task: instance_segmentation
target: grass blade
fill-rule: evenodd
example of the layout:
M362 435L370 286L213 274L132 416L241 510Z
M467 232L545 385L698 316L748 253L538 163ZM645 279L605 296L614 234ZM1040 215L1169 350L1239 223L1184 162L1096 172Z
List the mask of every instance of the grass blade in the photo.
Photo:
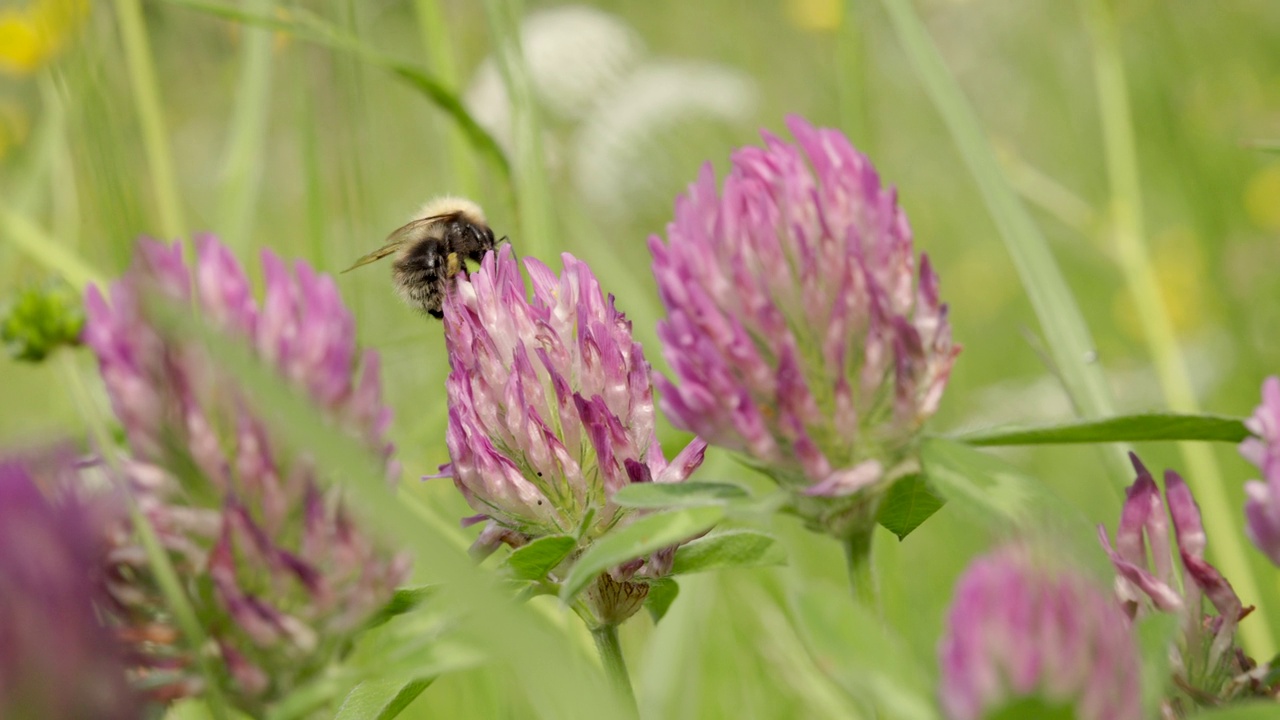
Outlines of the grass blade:
M951 439L974 446L991 446L1168 441L1212 441L1237 443L1250 435L1241 419L1214 415L1187 415L1168 413L1146 413L1097 420L1019 428L993 428L965 434Z
M1094 67L1111 198L1114 244L1127 288L1132 299L1159 382L1171 411L1194 414L1200 408L1177 339L1175 329L1147 248L1138 159L1128 91L1114 11L1106 0L1087 0L1086 11L1094 38ZM1186 464L1188 481L1201 506L1205 524L1216 541L1209 554L1245 597L1260 606L1262 597L1245 552L1236 511L1229 501L1219 469L1210 449L1200 444L1181 443L1180 448ZM1256 656L1269 657L1275 653L1275 641L1264 624L1254 623L1240 628L1241 637Z
M208 640L178 576L150 521L137 504L132 494L127 492L130 519L146 554L147 560L167 606L182 633L183 641L192 649L192 656L206 683L204 698L213 720L229 720L230 716L221 688L220 678L207 652ZM60 358L67 380L67 384L106 463L110 466L114 475L120 476L120 469L116 466L117 458L111 450L114 444L91 399L73 357L64 352Z
M390 720L396 717L428 687L434 679L416 679L405 682L398 681L372 680L359 684L345 699L334 720Z
M1041 326L1056 370L1079 416L1094 419L1112 414L1112 401L1102 370L1096 363L1093 339L1062 273L1051 253L1048 243L1008 183L976 115L913 8L910 0L882 0L900 41L951 134L962 157L974 179L1003 240ZM1127 484L1129 473L1123 454L1118 448L1109 453L1117 489Z
M597 670L569 645L568 639L529 606L519 605L443 533L435 525L422 522L395 494L388 492L381 459L372 456L361 443L325 421L303 397L243 348L158 302L149 308L162 323L165 333L192 342L233 378L253 411L272 429L284 444L304 450L343 483L343 489L364 518L378 518L377 527L400 546L413 552L417 563L440 585L438 606L442 613L452 608L463 615L456 636L475 643L490 656L512 664L513 675L544 717L575 718L621 717L621 705Z
M3 232L3 236L19 250L44 267L60 275L78 291L82 291L88 283L103 284L103 277L91 265L69 248L61 244L28 218L12 211L0 201L0 228Z
M221 177L222 193L219 199L218 211L219 231L234 247L244 248L252 233L254 213L259 195L265 155L264 150L271 104L272 64L272 33L264 29L246 29L242 36L241 66ZM271 0L253 0L246 6L257 13L270 14L274 4Z
M442 0L415 0L414 5L429 66L439 81L452 85L456 89L459 85L459 75L456 67L453 36ZM461 128L455 125L447 129L445 133L453 180L462 195L475 198L482 193L476 166L468 152L468 138Z
M538 108L522 50L520 31L523 4L522 0L485 0L484 5L493 38L494 52L511 107L514 152L516 156L514 167L514 185L520 232L520 243L527 253L536 257L549 258L554 247L555 225L545 165Z
M116 9L137 112L142 129L143 143L149 166L153 191L159 217L161 231L167 238L176 238L182 235L185 229L171 153L168 144L169 134L164 114L140 0L117 0Z
M297 39L341 51L353 53L361 59L379 67L418 90L455 121L475 149L487 157L504 178L510 176L511 169L505 154L494 138L471 117L454 91L432 74L410 63L395 58L373 49L355 37L302 8L290 7L284 16L275 16L247 11L236 7L206 0L165 0L171 4L203 12L210 15L256 27L286 32Z

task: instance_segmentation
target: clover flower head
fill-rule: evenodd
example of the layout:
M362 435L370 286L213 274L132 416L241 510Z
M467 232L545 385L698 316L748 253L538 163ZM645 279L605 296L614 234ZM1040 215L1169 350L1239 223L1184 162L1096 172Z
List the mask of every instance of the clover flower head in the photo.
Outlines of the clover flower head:
M883 186L875 169L837 130L815 128L799 117L788 118L796 144L765 134L765 146L739 149L720 191L709 163L686 194L678 198L666 240L650 238L653 267L667 315L658 330L672 374L657 381L662 405L675 424L717 445L739 452L783 485L805 496L827 498L876 497L869 492L912 470L914 441L924 421L936 412L959 347L952 343L946 306L939 301L938 279L926 257L917 266L910 228L892 189ZM820 511L834 516L815 520L837 534L850 509L838 501ZM855 503L853 524L867 523L875 502Z
M285 381L306 394L326 417L388 459L388 474L396 473L385 436L391 413L382 401L377 355L356 353L353 321L332 280L299 261L291 268L268 250L263 253L265 298L256 303L247 276L228 249L210 235L195 240L197 263L188 268L179 245L143 240L133 268L109 289L110 303L96 287L88 289L85 342L95 351L106 388L130 448L120 463L126 481L187 583L211 583L210 591L189 593L229 672L229 694L251 712L317 671L354 630L384 604L407 572L405 558L387 552L355 521L306 450L283 446L230 378L193 344L176 338L153 319L154 306L192 307L231 342L244 343ZM161 691L172 696L199 691L199 678L181 676L191 663L172 642L155 642L159 628L171 624L149 574L144 554L126 531L118 534L110 583L115 612L139 640L138 655L150 670L172 673L180 679ZM158 634L176 638L176 630Z
M101 557L105 549L98 526L102 518L83 498L59 488L43 489L27 464L12 460L0 460L0 717L70 720L97 718L111 720L141 717L139 703L126 683L125 660L109 630L99 623L94 609Z
M445 336L452 369L446 385L450 408L447 443L452 463L444 469L478 515L473 521L489 521L475 548L480 554L492 551L500 542L514 546L547 535L574 534L584 546L625 521L630 512L613 504L612 496L620 487L637 482L682 482L701 463L706 444L694 440L669 463L657 439L649 365L627 319L603 293L589 267L569 254L562 255L564 270L559 276L535 258L523 261L532 283L531 298L509 245L485 256L478 271L460 280L444 305ZM624 581L635 575L662 575L668 569L673 549L613 571L613 580ZM607 588L602 594L615 596L627 593Z
M1246 482L1246 532L1255 545L1276 565L1280 567L1280 377L1273 376L1266 379L1262 388L1262 401L1245 425L1255 435L1240 444L1240 453L1258 467L1263 479Z
M1235 676L1243 672L1242 655L1235 646L1235 632L1239 622L1248 612L1226 578L1203 558L1207 542L1198 507L1185 481L1175 472L1166 470L1164 499L1168 509L1167 519L1159 488L1148 470L1133 453L1129 454L1136 472L1135 483L1128 488L1113 546L1104 526L1097 527L1100 539L1116 571L1116 593L1126 613L1133 619L1154 612L1170 613L1180 617L1182 632L1173 657L1174 669L1182 684L1216 695ZM1206 598L1218 613L1210 617L1202 606ZM1170 519L1175 533L1171 539L1169 531Z
M1141 705L1141 670L1137 645L1128 620L1106 589L1075 568L1054 566L1023 545L1008 545L974 561L960 578L948 614L940 652L942 674L940 696L945 715L952 720L977 720L1021 698L1038 698L1045 703L1071 706L1081 720L1138 720L1143 717Z

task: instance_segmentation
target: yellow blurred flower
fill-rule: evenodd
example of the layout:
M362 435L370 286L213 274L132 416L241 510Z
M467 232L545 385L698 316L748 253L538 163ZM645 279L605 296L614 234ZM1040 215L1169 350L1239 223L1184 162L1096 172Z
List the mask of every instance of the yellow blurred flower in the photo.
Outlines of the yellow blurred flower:
M993 248L976 246L943 270L947 279L955 278L957 297L964 296L963 308L959 302L952 305L970 323L982 323L992 320L1018 293L1015 277L1004 264L1004 260L992 261Z
M1255 173L1248 183L1245 191L1244 200L1245 208L1249 218L1260 229L1273 231L1280 230L1280 163L1271 163Z
M0 8L0 73L15 75L27 75L42 66L63 47L69 37L88 15L89 0L34 0L24 6Z
M837 30L841 24L843 8L841 0L786 0L785 4L788 18L796 26L802 29L816 32Z
M1205 263L1199 242L1192 231L1184 227L1175 227L1160 234L1152 240L1152 262L1163 300L1176 332L1183 336L1202 327L1206 320ZM1113 301L1113 314L1119 327L1132 338L1142 338L1145 332L1128 291L1120 291Z
M17 104L0 99L0 159L4 158L10 149L22 144L25 140L29 132L29 123L23 108Z

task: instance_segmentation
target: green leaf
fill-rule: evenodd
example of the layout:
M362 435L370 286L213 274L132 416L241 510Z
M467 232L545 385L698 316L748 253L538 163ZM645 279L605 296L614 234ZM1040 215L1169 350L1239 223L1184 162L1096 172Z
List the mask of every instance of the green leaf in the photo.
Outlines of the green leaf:
M515 578L534 581L541 580L573 552L577 545L577 541L573 536L558 535L540 538L512 552L505 561L504 564Z
M866 607L854 601L849 594L820 583L811 583L801 591L792 593L790 605L799 634L818 667L854 697L873 703L882 717L904 720L936 720L933 692L928 680L932 674L908 652L906 644Z
M415 679L410 681L387 680L371 680L360 683L345 698L335 717L335 720L390 720L398 715L431 684L432 679Z
M892 485L878 512L877 521L902 540L941 508L945 502L929 487L925 474L918 473L899 480Z
M649 591L644 604L655 624L663 618L678 595L679 591L679 584L673 578L661 578L649 583Z
M560 597L566 604L602 572L609 568L688 539L708 530L724 517L724 508L710 506L685 509L649 515L637 519L624 527L613 529L598 540L578 559L562 586Z
M380 62L398 78L428 97L436 106L452 118L474 148L489 158L494 166L505 177L509 177L511 172L510 162L501 147L489 132L475 121L455 93L428 73L410 64L384 59Z
M408 612L414 609L436 590L435 586L429 585L406 587L397 589L390 601L367 622L365 628L371 628L383 624L395 617Z
M612 498L613 502L621 507L642 508L659 508L692 507L712 505L722 505L730 502L749 498L747 491L740 486L726 483L702 482L687 482L683 483L635 483L627 485L617 491Z
M746 530L733 530L700 538L681 546L675 554L671 574L675 575L738 567L753 567L786 564L786 553L773 537L762 533Z
M977 446L1162 441L1217 441L1237 443L1250 436L1241 418L1203 414L1186 415L1171 413L1144 413L1103 419L1021 428L995 428L969 433L951 439Z
M381 68L427 97L434 105L453 119L475 149L489 158L505 178L511 174L510 162L494 138L469 114L456 93L430 73L412 64L386 55L301 7L290 7L279 15L256 13L233 6L207 0L168 0L170 3L248 25L286 32L298 39L341 51L354 53L362 60Z
M270 709L265 720L297 720L314 716L317 709L331 704L344 695L349 698L354 684L372 682L395 683L403 693L415 682L429 682L434 677L475 667L481 664L485 658L469 646L433 638L416 648L399 650L391 655L393 661L382 667L358 669L345 668L325 674L295 690ZM398 696L388 689L385 696L388 707ZM403 700L406 705L414 698L408 697ZM376 672L377 678L369 677Z

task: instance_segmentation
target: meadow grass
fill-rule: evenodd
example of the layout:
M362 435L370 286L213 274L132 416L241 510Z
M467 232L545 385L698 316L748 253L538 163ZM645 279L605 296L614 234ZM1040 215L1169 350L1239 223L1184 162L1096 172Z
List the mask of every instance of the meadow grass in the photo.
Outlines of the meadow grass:
M461 193L482 202L497 233L555 267L560 251L583 256L629 315L655 369L664 369L653 331L659 312L645 239L664 230L673 200L706 160L723 170L732 147L757 142L759 127L780 134L786 112L846 129L898 191L921 249L936 263L962 353L933 431L1167 408L1246 416L1257 402L1260 378L1279 369L1280 156L1264 149L1279 136L1280 58L1273 49L1280 7L1259 1L1224 12L1208 4L1063 2L778 0L751 6L727 0L594 3L630 23L652 55L721 63L749 75L760 99L747 118L700 128L685 117L637 138L630 172L650 179L641 190L627 190L621 213L591 205L574 179L575 122L550 116L518 51L521 16L551 7L550 3L318 0L297 5L267 0L220 4L243 17L209 12L209 2L99 2L61 54L29 76L0 77L0 108L19 113L30 132L0 156L0 296L52 273L79 287L120 273L138 234L174 238L215 231L246 260L266 246L335 274L377 244L431 195ZM469 535L456 520L471 513L446 481L418 481L444 461L446 360L439 326L398 303L383 266L339 277L363 344L381 351L404 486L398 507L374 507L397 538L418 548L418 581L449 579L477 593L496 620L465 629L465 639L502 660L438 678L400 717L564 717L611 708L603 693L575 706L574 693L597 675L589 634L549 597L518 609L487 593L462 559ZM866 717L857 688L810 657L795 619L795 586L845 587L839 547L781 516L770 521L791 557L785 568L731 571L687 580L669 615L657 626L640 617L620 629L641 712L660 718ZM902 542L878 529L874 554L886 620L931 684L940 622L956 575L993 534L945 509ZM1186 474L1207 516L1210 556L1261 616L1280 607L1275 571L1241 534L1242 482L1254 474L1229 445L1151 443L1137 448L1152 468L1174 467ZM0 442L12 447L91 427L84 409L110 417L90 362L81 357L34 367L0 360ZM1097 523L1114 527L1119 511L1119 450L1069 446L999 451ZM486 56L495 58L513 108L508 174L434 95L393 71L407 66L456 99ZM768 482L714 451L699 475L766 490ZM1264 658L1277 648L1263 621L1245 621L1241 635ZM80 373L89 395L77 397L67 369ZM355 654L376 673L377 654ZM337 448L334 462L359 464Z

